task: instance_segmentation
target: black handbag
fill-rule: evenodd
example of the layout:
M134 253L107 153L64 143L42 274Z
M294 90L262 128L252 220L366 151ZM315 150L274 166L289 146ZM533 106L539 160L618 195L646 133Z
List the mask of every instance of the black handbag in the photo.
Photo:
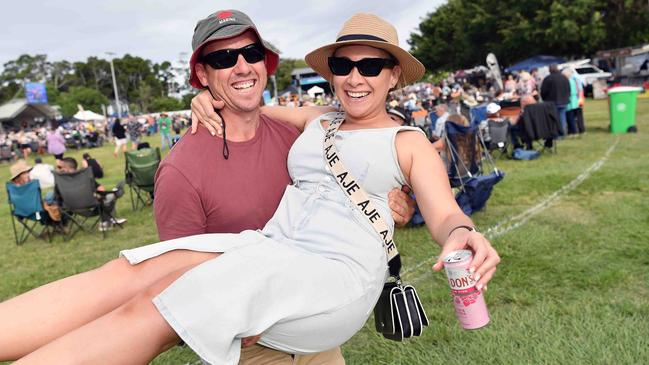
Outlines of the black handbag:
M398 282L387 282L384 287L374 309L375 325L376 330L386 338L391 340L398 341L415 336L420 336L423 331L423 327L429 325L429 322L416 290L412 285L404 285Z
M412 285L402 285L400 277L401 261L395 244L392 238L392 233L381 216L377 213L378 219L371 219L360 209L361 205L368 211L378 212L362 187L358 185L349 171L345 168L340 159L334 143L334 137L337 130L344 119L344 113L339 113L329 126L324 139L324 149L328 164L336 180L348 197L368 220L382 240L388 262L390 276L394 280L385 283L381 294L374 308L375 324L376 330L382 334L385 338L398 341L415 336L420 336L424 326L428 326L429 322L416 290ZM348 188L352 185L356 185L356 189Z

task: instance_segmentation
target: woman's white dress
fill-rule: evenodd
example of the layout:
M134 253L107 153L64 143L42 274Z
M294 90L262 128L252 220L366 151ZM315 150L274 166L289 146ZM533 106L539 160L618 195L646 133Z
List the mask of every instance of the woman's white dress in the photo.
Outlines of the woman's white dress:
M135 264L175 249L185 249L208 252L224 252L219 257L202 263L184 274L154 299L154 303L165 319L185 342L203 359L212 364L236 364L239 358L241 338L263 333L260 344L285 352L299 354L319 352L339 346L361 329L372 311L387 275L386 256L379 237L367 220L348 199L327 169L323 151L324 130L321 121L333 119L337 113L327 113L311 122L292 147L288 159L288 168L294 184L287 187L276 213L261 231L245 231L239 234L205 234L171 240L120 252L130 263ZM398 164L395 146L395 134L410 127L338 131L335 143L344 164L359 181L393 230L393 223L387 201L388 192L407 183Z

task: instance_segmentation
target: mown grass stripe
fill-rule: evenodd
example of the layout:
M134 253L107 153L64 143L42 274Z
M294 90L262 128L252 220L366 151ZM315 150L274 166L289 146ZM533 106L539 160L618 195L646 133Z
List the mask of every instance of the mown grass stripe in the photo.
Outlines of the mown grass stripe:
M619 136L609 148L601 158L586 169L571 181L555 191L537 204L514 216L506 219L487 229L484 234L490 240L503 235L526 224L532 217L543 211L555 203L564 195L573 190L592 175L593 173L601 168L615 149L619 142ZM431 256L412 267L403 271L403 276L415 272L423 266L437 260L437 256ZM430 273L430 269L415 277L411 282L416 283Z

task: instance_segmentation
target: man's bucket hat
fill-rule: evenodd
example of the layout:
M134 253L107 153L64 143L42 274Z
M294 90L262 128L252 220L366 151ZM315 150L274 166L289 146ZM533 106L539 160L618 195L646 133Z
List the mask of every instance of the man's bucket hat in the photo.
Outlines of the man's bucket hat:
M265 63L268 75L272 75L275 71L279 63L279 51L274 48L271 44L263 40L251 19L245 13L235 10L222 10L214 13L199 21L195 28L192 43L193 52L190 61L190 72L191 70L190 84L194 87L200 89L204 88L197 76L195 70L195 66L201 55L203 47L212 41L231 38L242 34L248 30L254 31L258 38L262 43L266 51Z

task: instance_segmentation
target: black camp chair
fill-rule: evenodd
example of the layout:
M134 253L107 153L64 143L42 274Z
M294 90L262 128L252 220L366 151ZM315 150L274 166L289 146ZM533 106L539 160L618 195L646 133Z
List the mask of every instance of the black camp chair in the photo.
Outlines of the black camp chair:
M62 214L69 220L71 225L69 233L66 237L67 240L71 239L78 231L94 231L101 220L102 216L110 218L112 222L116 222L115 218L111 215L111 212L105 211L102 200L107 194L114 193L114 191L110 191L100 194L96 194L96 186L91 168L86 168L70 173L54 173L55 183L56 189L62 200ZM106 230L102 230L102 237L106 238ZM121 224L115 224L121 228Z
M160 149L145 148L140 150L125 152L125 174L126 182L129 186L130 193L133 210L143 207L152 203L154 188L154 181L156 172L161 160Z
M519 123L520 127L519 132L528 150L536 149L541 152L545 150L550 150L555 153L557 152L556 143L556 139L559 135L559 120L554 103L550 102L543 102L541 103L529 104L525 106ZM537 142L537 147L533 146Z
M499 152L498 158L507 154L510 143L509 130L510 124L508 118L500 121L489 119L487 122L487 126L490 138L490 139L487 145L488 150L495 156L495 152Z
M447 172L451 186L457 190L455 199L465 213L469 215L484 208L494 186L504 177L504 173L496 168L495 164L489 153L481 153L488 150L476 126L463 126L450 122L446 122L445 127L446 132L445 136L446 148ZM484 158L494 171L485 174L482 162Z
M31 235L38 239L45 239L50 242L53 231L47 221L48 214L45 211L42 204L39 181L35 180L19 186L7 181L6 187L10 209L13 229L15 240L17 245L24 243ZM16 221L19 225L17 228Z

